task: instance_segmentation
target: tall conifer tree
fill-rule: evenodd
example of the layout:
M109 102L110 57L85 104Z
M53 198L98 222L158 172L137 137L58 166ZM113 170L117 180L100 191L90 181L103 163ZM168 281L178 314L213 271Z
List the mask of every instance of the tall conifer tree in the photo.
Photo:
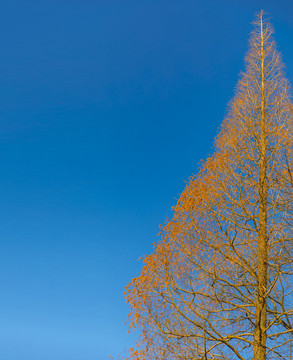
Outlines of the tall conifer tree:
M191 178L174 209L174 216L162 229L162 240L156 247L153 254L145 258L142 274L131 282L127 288L127 299L130 305L130 327L137 327L141 334L137 350L131 349L130 359L161 360L190 359L249 359L260 360L290 357L293 334L293 223L293 117L288 83L284 76L282 63L272 36L273 29L260 12L249 42L249 49L246 59L246 70L242 75L222 128L216 140L214 155L205 162L199 174Z

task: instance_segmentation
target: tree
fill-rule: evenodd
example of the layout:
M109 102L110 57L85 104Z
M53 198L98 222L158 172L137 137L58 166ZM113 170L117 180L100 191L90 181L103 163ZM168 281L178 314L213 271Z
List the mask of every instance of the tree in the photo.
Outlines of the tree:
M246 71L242 75L220 132L216 139L214 155L204 163L199 173L191 178L174 209L174 216L162 229L162 240L156 245L153 254L145 258L142 273L129 284L126 291L127 300L130 305L130 327L139 328L141 336L136 350L132 350L130 359L241 359L263 360L277 358L291 358L291 345L293 338L293 284L292 280L293 228L293 116L288 82L284 77L283 65L272 36L273 30L261 12L258 16L249 44L249 49L246 59Z

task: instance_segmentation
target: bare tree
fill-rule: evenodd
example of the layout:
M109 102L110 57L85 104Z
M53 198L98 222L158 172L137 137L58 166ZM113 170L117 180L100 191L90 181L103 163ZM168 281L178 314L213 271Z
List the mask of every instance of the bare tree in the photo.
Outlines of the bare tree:
M261 360L278 358L287 360L291 353L293 310L292 254L293 231L293 119L288 82L284 77L281 59L272 36L273 29L260 12L249 42L249 49L246 59L246 70L239 81L234 98L229 106L229 113L216 140L214 155L205 162L199 174L191 178L174 209L174 217L162 228L162 240L156 247L153 254L145 258L142 274L130 283L126 291L128 301L131 307L130 318L130 327L137 327L141 333L137 349L131 351L130 359L219 359Z

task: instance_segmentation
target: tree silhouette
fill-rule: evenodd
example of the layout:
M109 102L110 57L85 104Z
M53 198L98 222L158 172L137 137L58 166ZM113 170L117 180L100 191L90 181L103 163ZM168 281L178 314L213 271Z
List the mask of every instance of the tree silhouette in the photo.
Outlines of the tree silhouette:
M174 209L174 217L162 228L162 240L155 248L154 253L144 259L142 274L131 281L126 290L127 300L130 305L130 327L136 327L141 333L137 349L131 349L130 359L249 359L260 360L278 358L289 358L293 331L292 325L293 305L292 259L293 251L293 119L288 82L284 77L281 59L272 36L273 30L261 12L257 17L246 57L246 71L242 75L220 132L216 139L214 155L206 160L198 175L191 178Z

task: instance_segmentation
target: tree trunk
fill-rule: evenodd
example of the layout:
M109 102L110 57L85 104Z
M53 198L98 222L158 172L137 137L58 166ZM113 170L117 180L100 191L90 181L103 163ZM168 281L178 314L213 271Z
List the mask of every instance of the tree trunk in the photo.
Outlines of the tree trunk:
M259 222L258 245L257 253L258 269L258 277L255 310L255 322L254 345L254 360L266 360L266 326L267 304L266 296L267 286L267 189L266 164L267 160L266 151L265 108L265 85L264 62L264 44L263 27L262 14L260 15L261 35L261 102L260 137L260 156L259 179L259 193L260 197L259 214Z

